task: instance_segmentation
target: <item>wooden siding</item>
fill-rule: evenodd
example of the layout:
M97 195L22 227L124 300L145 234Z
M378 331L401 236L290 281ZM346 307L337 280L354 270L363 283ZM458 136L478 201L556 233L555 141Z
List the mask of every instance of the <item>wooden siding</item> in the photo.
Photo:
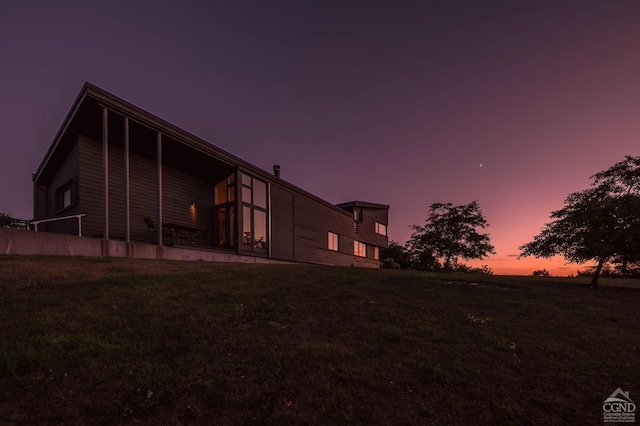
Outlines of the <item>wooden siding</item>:
M109 192L109 239L120 240L125 240L125 173L124 150L116 147L110 143L109 150L109 170L108 172L109 184L108 188Z
M83 219L83 236L102 236L104 231L104 197L102 155L102 142L81 135L78 137L79 157L79 168L78 189L79 207L80 211L86 215Z
M78 145L74 144L59 166L57 170L46 185L46 218L51 218L79 214L77 181L79 160L78 157ZM40 224L38 230L60 233L78 235L78 225L77 220L72 219ZM74 204L69 208L62 210L56 209L56 190L68 182L73 180L73 191L72 200Z
M294 206L293 201L293 193L275 184L271 184L271 238L272 258L287 260L294 260L294 236L293 213Z
M204 230L206 235L213 229L214 223L213 215L214 189L214 183L204 181L181 170L164 166L163 171L163 219L165 224L172 223ZM184 164L185 169L189 168L188 164Z
M352 217L327 207L301 194L294 194L294 261L344 266L356 266L377 267L379 262L373 259L373 249L369 258L358 257L353 254L354 248L354 234ZM328 232L339 234L339 251L328 250Z
M158 215L157 165L155 161L138 155L130 154L130 238L134 241L144 241L152 243L157 243L157 230L149 230L144 220L145 217L149 217L153 222L156 227L159 226Z
M388 225L388 209L378 209L362 207L362 222L359 227L359 231L358 238L359 240L368 244L380 247L388 247L388 237L375 233L375 221L387 225Z
M177 169L163 166L163 223L173 223L205 230L213 226L213 185ZM156 161L134 154L130 154L130 240L153 242L157 242L157 232L149 230L143 218L150 217L156 227L160 225L157 216L157 182ZM102 155L102 143L80 135L80 158L79 197L81 201L81 208L86 215L83 225L83 235L103 236L104 232L104 213ZM124 151L120 148L109 146L109 233L111 239L124 239L125 235Z

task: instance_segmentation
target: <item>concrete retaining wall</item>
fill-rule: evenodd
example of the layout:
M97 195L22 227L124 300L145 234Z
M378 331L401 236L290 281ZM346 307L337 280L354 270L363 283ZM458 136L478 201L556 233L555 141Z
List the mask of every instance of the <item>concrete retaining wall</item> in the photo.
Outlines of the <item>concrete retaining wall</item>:
M123 257L146 259L163 259L174 260L251 263L263 263L294 264L294 262L289 262L257 257L247 256L231 253L161 246L146 243L134 242L130 243L69 235L44 232L38 232L15 229L0 228L0 254L11 255L54 255L58 256Z

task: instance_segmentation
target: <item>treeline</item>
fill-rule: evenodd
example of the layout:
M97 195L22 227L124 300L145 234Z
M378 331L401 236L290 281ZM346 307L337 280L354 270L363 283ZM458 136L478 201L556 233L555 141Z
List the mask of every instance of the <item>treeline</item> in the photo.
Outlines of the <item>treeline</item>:
M562 209L551 212L551 219L531 241L521 246L520 257L532 256L546 259L560 254L569 262L581 264L594 261L596 266L588 267L577 274L592 276L592 286L597 286L598 276L640 277L640 157L626 156L624 160L615 164L608 169L591 176L592 182L590 188L567 195ZM414 225L412 237L403 246L391 240L388 248L381 251L382 267L442 271L492 273L488 267L472 268L460 263L461 260L480 259L495 252L488 234L477 232L489 226L476 200L466 205L455 206L450 203L436 203L431 205L425 226ZM545 270L532 271L534 276L548 276L549 272Z

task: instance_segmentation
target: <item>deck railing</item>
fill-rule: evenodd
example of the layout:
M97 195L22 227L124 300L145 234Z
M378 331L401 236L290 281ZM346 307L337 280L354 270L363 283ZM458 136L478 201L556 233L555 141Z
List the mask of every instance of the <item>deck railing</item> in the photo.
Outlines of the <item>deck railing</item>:
M48 219L30 221L31 224L34 225L34 231L38 232L38 226L40 223L44 223L63 220L78 218L78 236L82 236L82 217L86 216L86 214L79 214L77 215L73 215Z

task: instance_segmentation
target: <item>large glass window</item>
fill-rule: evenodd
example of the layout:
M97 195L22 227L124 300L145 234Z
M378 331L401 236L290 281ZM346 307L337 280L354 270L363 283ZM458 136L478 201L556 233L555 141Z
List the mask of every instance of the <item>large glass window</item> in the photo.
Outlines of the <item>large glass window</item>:
M215 185L214 190L214 218L213 239L211 242L214 247L227 248L234 248L236 244L235 211L235 175L232 174Z
M255 209L253 210L254 218L254 248L261 250L267 250L267 215L265 211Z
M242 173L242 185L243 231L243 249L251 251L264 252L268 251L268 197L267 184L249 175Z
M379 260L379 247L375 246L377 247L374 247L374 258L375 260Z
M366 257L366 244L356 240L354 240L354 255L362 257Z
M252 223L251 216L251 207L243 205L243 247L251 250L252 244L252 232L251 221Z
M378 234L385 236L387 236L387 225L377 222L375 222L375 232Z

